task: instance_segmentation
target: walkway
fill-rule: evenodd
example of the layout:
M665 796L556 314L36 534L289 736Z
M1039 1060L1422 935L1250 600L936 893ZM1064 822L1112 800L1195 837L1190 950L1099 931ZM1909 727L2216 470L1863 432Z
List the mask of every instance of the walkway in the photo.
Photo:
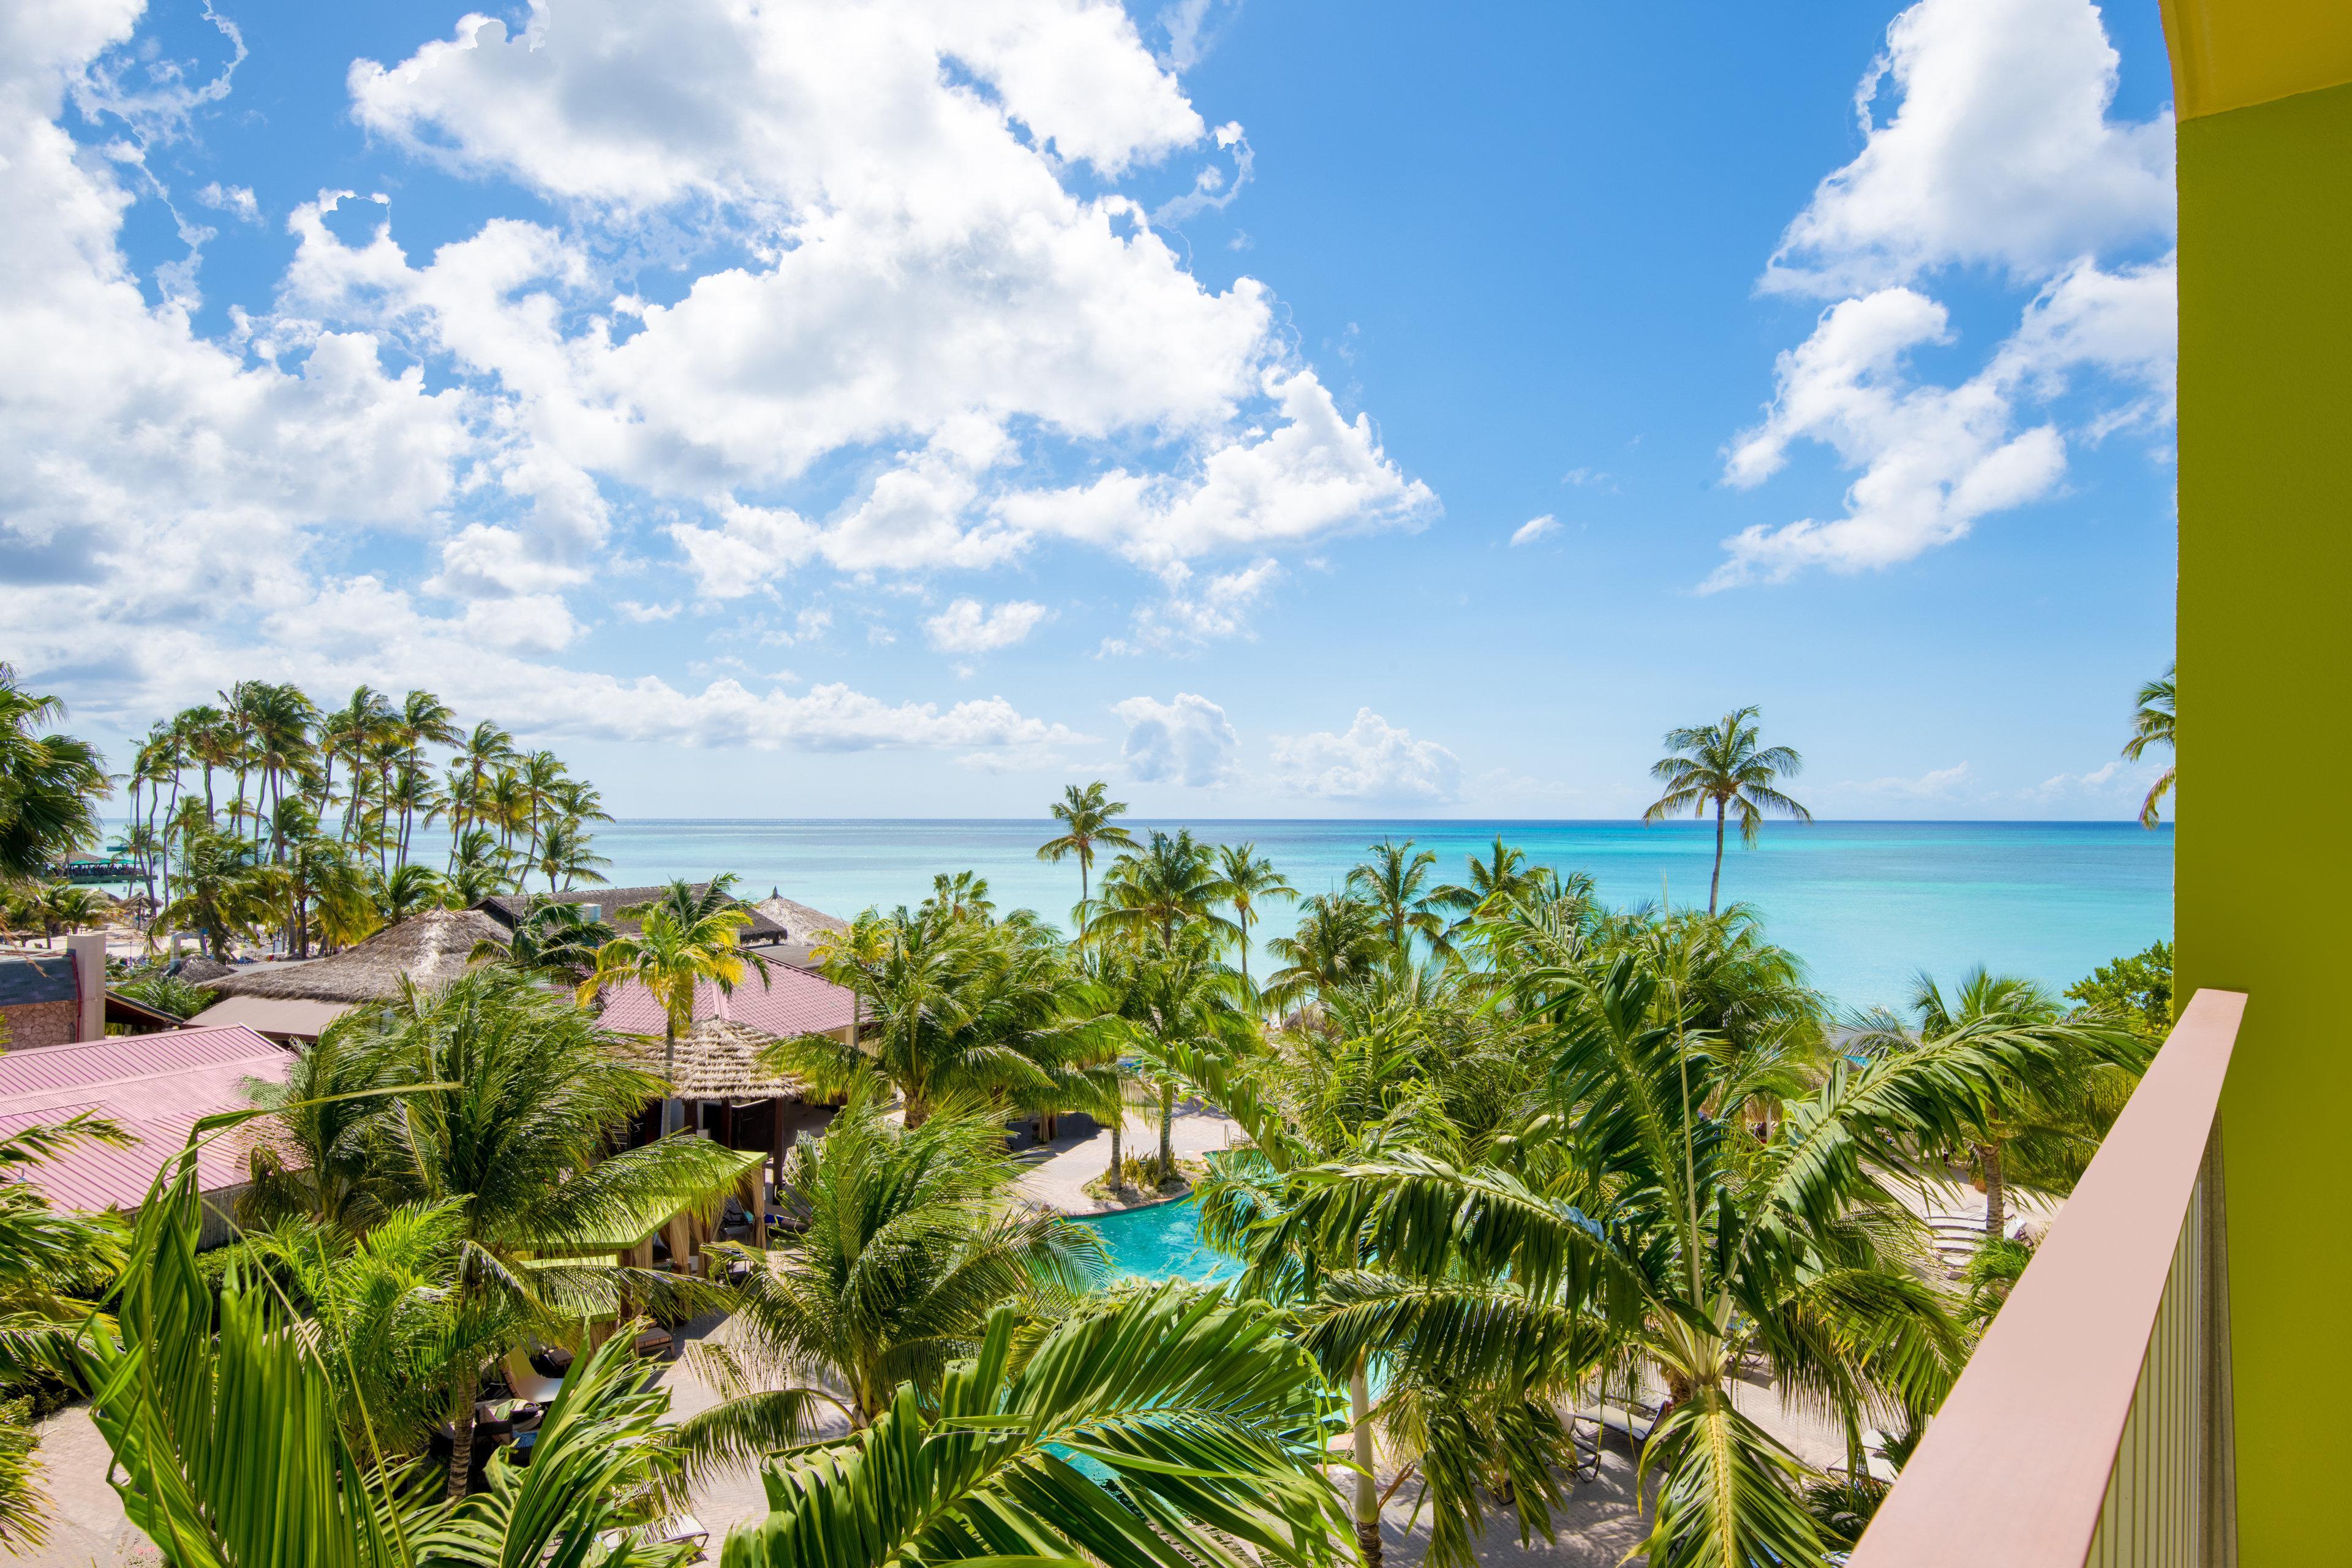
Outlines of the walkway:
M1085 1135L1066 1133L1019 1156L1029 1167L1023 1188L1035 1201L1066 1215L1091 1214L1126 1205L1108 1205L1085 1193L1085 1185L1108 1173L1110 1137L1108 1130L1098 1128ZM1204 1107L1180 1108L1171 1121L1171 1145L1180 1162L1246 1141L1235 1122L1222 1113ZM1158 1151L1158 1131L1154 1122L1131 1113L1123 1131L1123 1155L1150 1156Z

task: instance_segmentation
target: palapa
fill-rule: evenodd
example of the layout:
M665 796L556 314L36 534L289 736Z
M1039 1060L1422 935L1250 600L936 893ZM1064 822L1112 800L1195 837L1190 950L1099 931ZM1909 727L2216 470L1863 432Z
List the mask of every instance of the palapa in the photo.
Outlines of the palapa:
M751 906L753 910L785 928L798 942L813 942L824 933L845 934L852 929L848 921L772 892L771 896Z
M505 944L509 933L494 920L475 910L430 910L408 918L331 957L305 962L251 966L202 984L221 995L318 1002L355 1005L398 997L404 978L428 991L445 985L467 970L477 944L485 940Z
M729 1101L739 1105L774 1099L801 1100L805 1083L796 1076L762 1068L760 1054L776 1042L773 1037L734 1020L712 1017L699 1020L676 1041L675 1068L670 1086L671 1096L683 1100ZM657 1076L664 1070L665 1041L659 1037L624 1037L633 1056Z

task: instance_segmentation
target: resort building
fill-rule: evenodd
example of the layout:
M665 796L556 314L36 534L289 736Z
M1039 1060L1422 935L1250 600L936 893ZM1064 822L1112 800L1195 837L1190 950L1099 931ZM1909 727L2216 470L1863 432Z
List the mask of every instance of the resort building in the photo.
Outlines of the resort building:
M0 953L0 1050L16 1051L61 1045L103 1034L103 939L93 934L70 938L66 950Z
M764 979L754 971L727 994L708 982L697 988L693 1026L675 1042L674 1096L685 1103L685 1127L736 1150L763 1152L770 1158L772 1181L781 1179L783 1159L800 1135L820 1132L836 1108L807 1098L800 1080L760 1067L761 1052L775 1041L820 1033L848 1043L856 1037L857 1005L855 993L785 963L772 963ZM665 1010L646 988L633 983L606 992L599 1024L608 1032L628 1037L650 1071L665 1070ZM657 1102L640 1116L631 1136L633 1145L659 1137L662 1108Z
M397 998L404 982L427 991L447 984L465 970L481 942L506 942L509 929L476 910L430 910L413 915L332 956L312 960L278 961L247 966L202 984L224 997L199 1016L205 1025L238 1024L278 1042L312 1042L335 1019L363 1004Z
M248 1106L246 1086L256 1080L283 1082L289 1053L248 1027L232 1026L194 1027L136 1037L113 1037L9 1051L0 1058L0 1134L87 1113L118 1122L132 1135L127 1148L82 1142L28 1168L21 1178L37 1186L58 1206L85 1211L136 1211L164 1163L185 1147L191 1129L202 1117ZM254 1121L206 1142L198 1151L199 1188L207 1209L205 1239L207 1246L226 1238L231 1207L246 1184L247 1156L261 1123Z
M2352 1430L2323 1394L2329 1355L2313 1337L2352 1293L2352 1166L2344 1160L2341 1108L2352 1096L2342 977L2352 926L2340 873L2352 864L2352 823L2336 810L2290 811L2279 794L2278 744L2291 734L2307 755L2297 774L2326 779L2352 764L2352 736L2308 719L2352 678L2341 585L2352 577L2352 6L2336 0L2164 0L2178 128L2179 823L2175 842L2178 1025L1852 1557L1856 1568L2082 1568L2085 1564L2312 1564L2352 1562L2339 1500L2352 1465Z

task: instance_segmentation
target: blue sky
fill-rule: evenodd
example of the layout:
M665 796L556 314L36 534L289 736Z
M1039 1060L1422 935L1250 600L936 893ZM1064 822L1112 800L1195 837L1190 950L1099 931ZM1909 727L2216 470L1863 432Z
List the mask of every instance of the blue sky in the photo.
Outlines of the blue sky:
M2024 0L1879 5L1461 7L1179 0L769 5L751 23L723 5L356 6L43 0L14 8L0 85L0 651L110 742L245 674L299 681L320 698L419 684L568 756L627 815L1034 815L1065 780L1101 775L1153 815L1612 816L1638 812L1660 731L1749 702L1809 763L1795 793L1823 816L2120 817L2147 781L2116 758L2132 689L2170 657L2172 571L2169 83L2155 5Z

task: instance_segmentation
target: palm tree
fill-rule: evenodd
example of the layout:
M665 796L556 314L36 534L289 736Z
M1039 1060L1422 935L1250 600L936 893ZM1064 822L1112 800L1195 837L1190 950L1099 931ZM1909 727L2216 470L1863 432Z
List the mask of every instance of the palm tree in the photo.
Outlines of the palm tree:
M61 931L69 936L84 927L102 923L108 908L95 890L58 880L44 887L37 896L37 910L47 934L47 945L54 946L54 936Z
M397 1200L382 1173L383 1101L367 1096L388 1088L391 1065L381 1047L381 1029L354 1013L332 1021L311 1046L290 1059L283 1083L253 1080L246 1091L252 1103L272 1112L275 1138L257 1142L247 1155L247 1185L237 1200L236 1220L248 1230L264 1230L293 1219L358 1235L383 1217Z
M1036 924L919 916L901 909L823 950L819 973L856 994L858 1025L853 1043L814 1035L780 1043L767 1053L770 1062L807 1078L818 1093L837 1094L877 1079L902 1096L908 1126L921 1126L937 1104L977 1099L1027 1111L1108 1106L1110 1089L1102 1030L1083 1006L1067 956Z
M1431 890L1432 904L1459 911L1449 935L1468 926L1483 910L1538 890L1548 868L1532 867L1522 850L1507 845L1497 832L1488 859L1482 862L1475 854L1467 858L1467 884L1448 884Z
M444 906L446 887L442 878L429 868L415 864L400 866L385 875L373 871L369 872L372 900L381 920L388 926L423 910Z
M918 914L951 921L977 918L984 922L993 918L995 908L987 879L970 870L951 874L940 873L934 876L932 894L919 906Z
M902 1384L932 1400L949 1363L978 1350L992 1310L1009 1301L1061 1312L1102 1276L1100 1242L1087 1226L1020 1200L1021 1168L1006 1154L1002 1120L981 1104L951 1101L917 1128L894 1126L870 1088L859 1088L817 1141L794 1147L783 1182L803 1224L763 1260L730 1300L736 1313L728 1348L703 1352L702 1368L730 1398L683 1425L679 1439L699 1466L728 1467L803 1440L818 1404L836 1405L857 1429L883 1417Z
M1730 1373L1743 1344L1768 1351L1781 1388L1836 1415L1855 1455L1864 1417L1892 1405L1916 1420L1933 1411L1956 1373L1964 1342L1943 1295L1918 1274L1926 1239L1891 1184L1926 1180L2011 1081L2044 1071L2061 1053L2052 1039L2009 1028L1958 1030L1856 1064L1836 1057L1817 1089L1791 1094L1768 1126L1721 1111L1749 1103L1760 1071L1714 1052L1693 1028L1673 951L1633 945L1563 965L1535 963L1507 976L1509 1005L1540 1031L1537 1058L1550 1063L1545 1102L1578 1131L1551 1150L1504 1142L1469 1164L1402 1149L1301 1171L1261 1247L1359 1259L1306 1338L1328 1360L1383 1343L1407 1376L1525 1385L1631 1362L1662 1381L1669 1396L1644 1458L1665 1471L1648 1545L1654 1562L1720 1568L1820 1560L1819 1537L1800 1496L1797 1461L1732 1404ZM1486 1300L1455 1299L1454 1286L1484 1282Z
M1368 847L1370 859L1353 868L1347 876L1347 889L1370 906L1387 934L1391 952L1401 960L1408 956L1413 937L1428 942L1433 952L1445 957L1451 951L1444 932L1443 889L1429 885L1438 859L1433 850L1412 851L1412 838L1399 844L1387 839Z
M1065 797L1049 807L1051 816L1064 826L1065 831L1038 848L1038 859L1055 864L1075 854L1081 868L1080 934L1085 935L1085 911L1090 903L1089 874L1096 850L1101 847L1132 848L1136 843L1129 830L1116 825L1112 819L1129 811L1126 803L1108 801L1107 782L1097 780L1081 788L1076 784L1066 786Z
M414 689L407 693L392 728L405 750L402 764L405 778L419 782L404 792L397 856L398 864L406 864L415 809L429 793L429 775L423 769L421 752L425 746L452 746L460 740L453 710L433 693Z
M685 1283L671 1274L614 1267L617 1237L642 1237L683 1208L715 1213L740 1176L740 1157L704 1139L671 1139L611 1152L636 1115L665 1086L616 1054L584 1009L508 970L476 967L436 994L408 989L399 1001L362 1011L350 1048L376 1060L378 1085L404 1087L366 1134L376 1153L372 1178L391 1201L458 1206L461 1255L452 1289L461 1305L475 1300L504 1303L517 1316L547 1324L617 1311L623 1300L675 1300ZM462 1497L469 1469L478 1365L468 1360L458 1365L449 1405L457 1434L448 1473L448 1495Z
M607 939L597 952L595 968L576 988L583 1004L609 986L630 982L641 984L663 1009L665 1026L664 1083L674 1082L677 1037L693 1026L698 988L708 983L723 995L730 994L749 969L756 971L766 986L769 966L764 957L741 952L736 936L752 919L734 896L735 876L725 873L699 888L682 879L671 882L660 900L622 912L641 921L638 933ZM672 1131L673 1110L682 1119L683 1102L671 1096L664 1096L664 1138Z
M1217 853L1213 847L1195 840L1188 828L1173 835L1154 829L1144 847L1118 857L1106 877L1104 896L1088 929L1107 935L1134 937L1154 935L1165 942L1181 924L1200 924L1213 930L1223 941L1238 935L1240 927L1214 911L1218 905L1230 900L1230 890L1219 876Z
M551 901L536 903L515 927L508 942L485 938L475 946L473 959L501 962L533 976L556 980L574 989L595 972L599 950L614 936L614 929L601 920L591 920L583 905Z
M592 853L592 840L576 820L566 817L549 824L535 846L533 866L547 877L550 893L570 889L575 881L602 885L607 881L600 868L610 865L610 858Z
M1250 944L1250 927L1258 921L1260 901L1276 897L1297 898L1297 889L1265 858L1257 856L1254 841L1237 846L1220 846L1217 851L1217 879L1224 889L1224 900L1233 907L1242 983L1245 991L1249 988L1247 963Z
M332 1363L349 1354L334 1336L313 1332L283 1305L281 1287L239 1258L217 1278L196 1253L204 1224L193 1133L189 1149L164 1167L144 1204L115 1289L120 1333L87 1332L56 1342L55 1352L91 1397L89 1417L113 1455L110 1471L130 1521L175 1564L306 1563L345 1568L423 1568L426 1564L573 1562L602 1534L648 1520L677 1471L660 1421L667 1398L646 1385L626 1331L578 1363L541 1424L528 1468L493 1462L488 1492L449 1504L419 1497L408 1467L394 1463L367 1423L354 1426L343 1403L352 1384ZM683 1562L684 1552L632 1552L631 1561L667 1566Z
M1291 936L1272 938L1266 944L1270 954L1283 964L1267 981L1261 999L1269 1009L1280 1011L1363 979L1383 962L1391 951L1376 911L1367 903L1342 894L1316 894L1302 900L1299 921Z
M1758 707L1748 706L1727 714L1715 726L1676 729L1664 738L1670 754L1654 765L1651 775L1664 785L1661 796L1643 813L1644 823L1662 821L1686 809L1702 818L1711 804L1715 814L1715 852L1707 912L1715 913L1718 900L1727 813L1737 812L1743 845L1753 846L1766 815L1779 815L1811 823L1810 811L1774 787L1780 779L1801 771L1801 755L1788 747L1759 748Z
M486 784L497 769L515 755L512 735L488 722L478 723L458 742L459 753L451 769L448 793L452 802L453 857L468 824L475 820L486 804Z
M1974 1163L1986 1194L1985 1240L1995 1243L2005 1237L2008 1188L2022 1174L2035 1186L2063 1194L2081 1174L2153 1054L2147 1043L2105 1017L2067 1013L2046 990L2028 979L1992 975L1980 967L1969 972L1948 999L1931 977L1919 975L1911 1005L1919 1021L1914 1033L1885 1014L1868 1016L1843 1045L1847 1051L1900 1054L1956 1039L2015 1044L2025 1051L2032 1071L2004 1074L1975 1109L1964 1141L1942 1152Z
M124 1129L85 1115L57 1123L37 1123L0 1136L0 1358L16 1364L41 1358L20 1353L51 1327L81 1324L92 1311L89 1300L104 1295L123 1253L123 1233L116 1215L90 1215L53 1208L38 1186L24 1179L44 1162L83 1142L121 1147L132 1141ZM38 1432L30 1423L28 1401L0 1402L0 1552L41 1546L53 1509L39 1484Z
M254 875L259 867L252 845L235 833L214 830L206 818L182 824L177 832L180 853L173 900L157 914L148 931L151 945L168 931L196 931L206 951L217 959L227 957L231 942L273 921L279 908L268 886Z
M2159 747L2168 757L2175 755L2176 686L2176 665L2169 663L2162 676L2143 685L2137 695L2132 734L2120 753L2126 760L2137 761L2150 746ZM2140 809L2140 822L2151 829L2158 824L2160 803L2176 784L2177 763L2169 762L2147 792Z
M1148 1083L1157 1095L1159 1181L1165 1185L1178 1175L1171 1142L1174 1105L1182 1079L1181 1062L1199 1054L1233 1055L1246 1051L1257 1041L1245 980L1216 958L1218 937L1199 928L1190 928L1164 945L1157 943L1140 957L1132 1018L1135 1041L1153 1066Z
M730 1568L838 1568L951 1559L981 1551L1013 1552L1023 1562L1097 1562L1108 1568L1158 1568L1186 1562L1210 1568L1331 1568L1344 1517L1317 1468L1325 1460L1321 1382L1312 1362L1286 1338L1274 1310L1172 1284L1147 1292L1105 1299L1058 1325L1025 1356L1018 1352L1022 1315L1011 1306L992 1313L975 1356L948 1373L934 1408L903 1388L875 1424L824 1449L819 1462L776 1466L768 1479L773 1512L738 1530L725 1551ZM1110 1478L1108 1488L1069 1462L1080 1457Z
M35 734L34 730L64 715L64 706L58 698L23 690L13 668L0 661L0 880L47 878L55 865L79 848L98 843L103 835L95 805L112 792L100 753L86 742L59 733Z
M273 826L268 858L275 862L283 847L274 827L279 807L285 804L284 781L289 773L299 777L311 767L316 750L311 731L319 713L307 697L293 685L247 681L237 688L245 696L252 740L252 755L262 774L257 798L257 834L264 813Z

